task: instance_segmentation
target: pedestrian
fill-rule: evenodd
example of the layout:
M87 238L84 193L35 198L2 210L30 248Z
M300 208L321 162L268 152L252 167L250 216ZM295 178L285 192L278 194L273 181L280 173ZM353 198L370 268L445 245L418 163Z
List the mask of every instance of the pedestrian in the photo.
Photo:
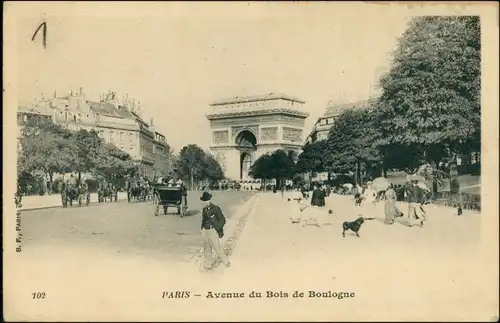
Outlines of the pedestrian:
M302 222L301 221L301 214L303 210L305 207L303 203L303 198L302 193L301 193L299 188L298 187L295 191L291 192L287 200L290 206L291 223L293 224Z
M224 233L223 229L226 221L221 209L211 202L212 196L209 192L204 192L200 198L206 204L202 212L201 230L204 243L204 269L209 270L213 268L212 250L213 248L218 256L227 268L230 266L230 262L220 244L219 239L223 237Z
M311 204L313 206L318 206L320 207L325 206L325 194L323 190L319 188L319 186L320 185L316 184L312 193Z
M460 184L457 176L452 176L451 180L450 181L450 186L451 200L453 204L457 206L457 215L460 216L463 214L463 209L462 211L463 203L462 196L460 192Z
M394 223L397 211L396 210L396 194L394 190L393 184L391 183L389 187L385 192L385 196L386 198L384 208L385 215L384 224L392 224Z
M172 179L170 179L167 184L168 187L172 187L176 184L174 184L174 180Z
M416 219L420 222L420 226L423 226L424 222L427 221L427 216L423 208L424 197L423 190L418 185L418 181L414 181L409 187L407 191L407 196L409 208L408 211L408 218L409 226L413 226Z
M283 199L284 197L285 185L282 185L281 188L281 195Z

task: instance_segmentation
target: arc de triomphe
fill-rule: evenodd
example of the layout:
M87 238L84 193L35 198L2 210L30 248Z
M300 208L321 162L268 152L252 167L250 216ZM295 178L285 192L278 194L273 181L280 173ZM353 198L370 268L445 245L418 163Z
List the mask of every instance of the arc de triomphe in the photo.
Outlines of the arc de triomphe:
M269 93L265 95L246 97L236 97L229 99L215 101L210 106L211 110L206 116L209 121L212 134L212 142L210 149L223 168L227 178L234 180L244 180L249 179L248 171L253 162L262 155L279 149L283 149L291 154L296 158L300 152L303 145L303 131L305 120L310 114L304 110L304 101L282 94Z

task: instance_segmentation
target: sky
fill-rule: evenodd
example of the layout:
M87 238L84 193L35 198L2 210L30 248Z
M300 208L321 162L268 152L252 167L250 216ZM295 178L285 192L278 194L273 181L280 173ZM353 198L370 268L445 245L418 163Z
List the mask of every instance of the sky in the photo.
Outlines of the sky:
M304 109L310 113L303 133L307 136L316 118L323 113L328 102L344 103L368 98L381 75L388 70L392 53L407 24L409 12L405 7L340 3L210 3L206 5L199 3L94 3L66 3L32 6L16 22L18 102L29 102L40 96L51 97L56 89L58 95L66 95L70 90L77 91L81 87L89 100L98 100L100 95L112 89L121 98L124 94L141 102L143 117L147 120L154 118L155 127L166 136L168 142L177 152L186 144L194 143L204 148L210 145L209 123L205 116L212 101L228 97L265 94L271 92L288 94L306 101ZM47 48L43 48L41 38L31 41L34 31L43 20L48 24Z

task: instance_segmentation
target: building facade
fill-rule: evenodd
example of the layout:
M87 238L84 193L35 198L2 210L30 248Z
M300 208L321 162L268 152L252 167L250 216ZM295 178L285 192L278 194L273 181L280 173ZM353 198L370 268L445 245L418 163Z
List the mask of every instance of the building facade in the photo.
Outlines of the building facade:
M227 177L233 180L245 180L250 178L249 173L250 167L256 159L265 154L270 153L278 149L284 149L294 156L298 156L301 150L303 142L303 131L305 120L310 114L303 110L304 101L282 94L269 93L265 95L246 97L236 97L229 99L219 100L210 104L211 110L206 116L209 121L212 135L211 152L220 163Z
M155 176L160 176L164 177L168 175L171 170L171 161L172 163L170 152L170 148L166 141L165 136L160 133L155 131L155 139L153 149L153 153L155 157Z
M155 174L156 159L155 150L156 138L163 136L141 118L137 112L135 102L128 101L120 102L115 99L114 93L110 93L97 101L87 100L82 90L77 93L62 97L55 96L47 100L41 100L30 109L23 107L18 108L18 124L22 124L27 119L41 116L73 131L77 131L81 129L96 131L105 142L110 143L128 154L138 163L140 174L152 178Z
M345 111L350 109L367 108L372 107L375 102L376 102L377 98L369 98L371 99L360 101L343 104L329 104L326 109L324 113L321 117L317 119L311 131L307 137L305 142L309 144L319 141L327 139L329 134L330 130L338 117Z

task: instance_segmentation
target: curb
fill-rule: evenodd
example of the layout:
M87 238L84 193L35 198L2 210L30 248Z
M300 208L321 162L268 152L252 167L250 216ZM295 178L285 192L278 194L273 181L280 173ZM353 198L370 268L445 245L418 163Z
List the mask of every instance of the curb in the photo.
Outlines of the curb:
M231 256L237 241L244 228L246 223L254 208L260 198L260 194L256 194L249 200L239 208L235 215L229 220L225 227L226 229L229 227L231 234L230 235L226 234L220 241L223 250L228 257ZM195 265L201 269L203 265L204 256L203 255L204 247L200 247L195 255L191 258ZM222 262L213 249L213 259L215 259L213 266L215 268Z
M48 209L58 208L62 208L62 206L60 205L51 205L53 206L35 207L29 208L25 208L17 209L22 212L29 211L41 210ZM90 203L88 207L95 206L111 204L114 203L123 202L127 201L126 197L125 199L118 199L117 202L107 203L98 203L97 201L93 202ZM68 209L79 208L78 205L78 204L74 205L72 206L74 207L68 207ZM83 207L87 207L88 206L81 206Z

